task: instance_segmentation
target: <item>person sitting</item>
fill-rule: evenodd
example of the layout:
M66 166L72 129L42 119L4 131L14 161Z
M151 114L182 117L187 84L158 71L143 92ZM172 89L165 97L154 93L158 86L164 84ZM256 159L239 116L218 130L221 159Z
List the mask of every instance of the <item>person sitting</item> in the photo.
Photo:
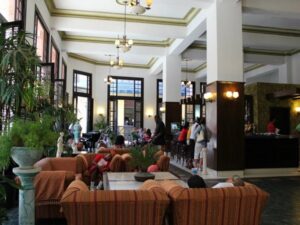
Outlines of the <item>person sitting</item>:
M146 143L150 143L151 141L151 134L152 136L151 131L150 129L147 129L145 133L143 135L143 141L146 145Z
M213 186L212 188L219 188L230 187L241 186L245 186L245 184L243 180L237 175L236 175L232 176L233 177L227 179L226 182L221 182Z
M267 126L267 132L270 133L275 134L276 130L276 126L275 125L276 119L275 118L271 118Z
M189 128L189 123L187 122L186 121L183 127L180 132L179 136L178 137L178 142L182 144L186 144L188 130Z
M205 188L207 187L205 182L202 177L201 177L198 175L192 175L187 181L187 183L190 189L191 188Z
M89 172L91 176L93 181L99 181L99 179L102 180L102 176L104 172L109 171L109 165L113 157L113 155L111 154L105 154L107 155L101 154L96 154L95 158L94 159L90 168L89 167Z
M114 146L116 148L124 148L125 144L125 139L123 135L118 135L116 138Z

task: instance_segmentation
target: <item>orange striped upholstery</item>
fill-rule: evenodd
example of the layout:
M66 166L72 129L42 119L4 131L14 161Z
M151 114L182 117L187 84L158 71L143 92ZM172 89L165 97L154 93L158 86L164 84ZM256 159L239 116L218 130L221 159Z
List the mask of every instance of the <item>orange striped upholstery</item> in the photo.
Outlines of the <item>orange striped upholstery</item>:
M262 212L269 196L268 194L257 187L253 185L248 185L244 187L221 188L217 189L208 188L196 189L189 189L163 182L161 185L167 191L172 203L172 219L175 225L252 225L259 225Z
M125 172L125 162L122 157L118 154L116 154L112 159L109 166L111 172Z
M157 165L159 169L159 171L169 171L170 159L168 156L162 155L161 155L158 160L157 163Z
M169 202L167 195L163 191L143 190L136 190L102 191L90 191L79 189L77 190L73 190L72 193L66 191L61 201L63 211L69 225L146 225L161 225ZM82 186L84 183L80 181L74 181L72 184L80 182Z
M130 172L134 170L130 164L130 162L132 158L132 157L129 153L125 153L121 155L122 158L125 164L125 170L126 172Z
M62 158L45 158L38 161L34 166L37 167L41 167L42 171L35 177L35 181L36 197L35 201L36 207L35 206L36 219L61 218L63 218L63 215L60 211L60 199L63 193L71 182L77 177L77 178L81 177L82 169L77 159L72 157L64 157ZM48 196L50 196L48 200Z

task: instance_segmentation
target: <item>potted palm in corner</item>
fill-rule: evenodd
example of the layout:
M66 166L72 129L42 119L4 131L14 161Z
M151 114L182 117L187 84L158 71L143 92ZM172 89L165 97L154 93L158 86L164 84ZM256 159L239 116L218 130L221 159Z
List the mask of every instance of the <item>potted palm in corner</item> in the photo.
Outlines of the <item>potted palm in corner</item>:
M156 146L149 144L150 145L142 146L136 146L132 148L131 147L130 153L132 157L130 163L132 167L132 168L136 168L138 172L134 175L135 179L142 182L148 179L154 179L156 175L147 172L148 167L153 164L155 163L155 154L156 154L158 150L157 146Z
M14 121L12 126L8 133L9 140L11 141L11 156L14 161L23 169L32 168L34 163L40 159L46 147L55 145L58 134L53 131L54 121L50 116L44 116L42 117L37 117L31 120L17 119Z

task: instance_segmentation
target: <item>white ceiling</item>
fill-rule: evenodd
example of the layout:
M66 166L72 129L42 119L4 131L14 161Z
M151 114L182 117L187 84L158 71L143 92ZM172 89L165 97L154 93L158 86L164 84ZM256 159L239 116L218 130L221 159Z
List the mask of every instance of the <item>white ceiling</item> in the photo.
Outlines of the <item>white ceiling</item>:
M175 43L179 42L184 43L178 53L182 53L193 60L188 62L188 69L194 69L206 62L206 53L205 49L186 49L191 44L196 43L206 45L206 37L205 32L194 37L188 33L193 33L188 27L184 26L162 24L160 23L163 19L180 22L184 22L183 18L194 8L201 10L199 14L194 20L196 24L199 17L214 0L166 0L156 1L154 0L152 9L147 11L143 16L137 16L130 13L130 7L127 11L130 16L131 20L127 22L127 34L128 38L143 42L133 46L131 51L125 54L121 52L120 57L124 59L125 63L146 65L153 58L158 58L171 52L172 47L163 45L164 41L169 39ZM87 14L99 15L99 17L68 16L67 17L56 15L52 16L52 28L63 32L73 40L68 39L63 42L66 51L84 57L97 61L109 61L105 54L112 54L116 55L116 50L114 44L100 41L106 38L113 39L123 35L123 20L111 19L105 19L100 16L105 14L107 16L112 15L123 16L124 6L120 5L114 0L53 0L55 7L62 13L71 12L74 14L83 12ZM299 9L295 7L296 0L285 0L285 4L277 0L269 1L271 0L246 0L242 2L243 6L243 26L253 26L264 30L264 27L273 29L275 32L268 33L264 31L260 31L256 32L244 30L243 35L244 47L264 52L265 51L289 52L300 48L300 14L295 13ZM254 52L245 54L245 68L258 64L269 64L278 65L284 61L277 56L265 55L261 53L256 56ZM282 33L276 33L277 28L292 29L299 33L294 35ZM182 68L186 68L185 62L182 62ZM142 4L145 4L145 0L141 0ZM149 46L149 41L154 43ZM200 29L196 25L194 29ZM292 13L287 13L289 9ZM256 5L253 7L254 1ZM92 41L87 39L95 39ZM84 39L79 41L80 38Z

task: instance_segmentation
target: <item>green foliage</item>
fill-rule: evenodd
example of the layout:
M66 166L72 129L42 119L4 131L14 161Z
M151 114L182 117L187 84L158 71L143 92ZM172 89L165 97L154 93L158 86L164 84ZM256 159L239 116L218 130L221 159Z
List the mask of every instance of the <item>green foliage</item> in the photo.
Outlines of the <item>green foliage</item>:
M102 130L106 128L108 126L107 121L104 115L103 114L99 114L99 115L96 119L96 120L94 124L94 128L97 130Z
M130 153L131 153L132 159L130 162L130 163L133 168L137 168L142 171L146 171L148 167L154 163L156 162L155 157L154 157L158 150L157 146L151 145L150 144L143 147L139 146L134 146L136 147L131 148Z
M33 120L16 119L12 122L12 126L9 131L8 131L0 137L0 156L4 156L9 159L10 151L11 147L14 146L23 147L27 147L31 149L42 151L46 148L50 146L55 146L58 135L57 133L53 131L53 126L54 122L53 118L49 116L45 116L41 117L36 116ZM6 165L7 167L7 162L5 162L5 158L1 158L0 162L3 169Z
M4 134L0 136L0 171L3 170L8 167L10 160L10 150L12 146L12 144L10 140L8 135L6 134Z
M36 95L38 91L35 84L36 76L36 67L41 63L36 53L36 48L31 45L28 39L33 39L32 35L21 31L16 35L9 37L5 36L5 31L2 27L0 30L0 97L0 104L10 106L14 114L19 115L21 114L21 108L24 106L32 109L36 101Z

